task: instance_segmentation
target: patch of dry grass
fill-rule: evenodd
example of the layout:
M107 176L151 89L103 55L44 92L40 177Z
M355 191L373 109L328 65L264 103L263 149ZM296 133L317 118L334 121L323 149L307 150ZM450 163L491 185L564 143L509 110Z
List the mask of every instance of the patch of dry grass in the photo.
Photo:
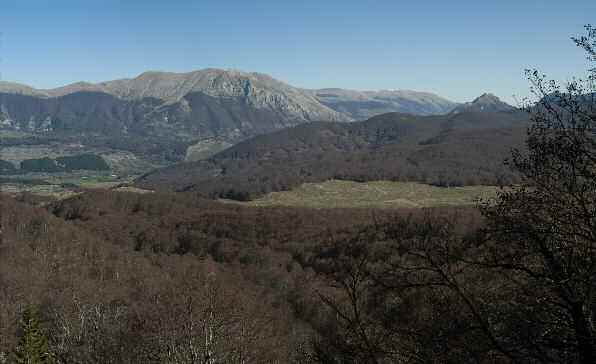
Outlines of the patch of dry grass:
M495 196L500 188L492 186L438 187L419 183L380 181L361 183L349 181L332 180L322 183L308 183L290 191L274 192L256 200L245 203L252 206L294 206L316 208L389 208L473 205L480 199L487 199Z

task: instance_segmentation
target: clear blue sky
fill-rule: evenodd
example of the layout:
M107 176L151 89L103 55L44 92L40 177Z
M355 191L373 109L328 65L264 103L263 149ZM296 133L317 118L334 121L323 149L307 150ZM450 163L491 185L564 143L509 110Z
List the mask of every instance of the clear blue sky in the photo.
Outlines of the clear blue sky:
M432 91L456 101L466 101L485 91L490 91L510 101L513 94L524 95L528 89L522 71L528 67L538 67L551 76L563 80L586 69L586 62L582 53L573 46L568 37L582 32L584 23L596 23L596 0L501 0L497 1L463 0L458 1L408 0L247 0L239 1L215 0L0 0L0 30L3 34L0 69L4 80L26 83L39 88L50 88L82 80L94 82L134 76L146 70L163 70L181 72L209 67L226 68L263 72L294 85L307 88L336 87L359 89L387 89L402 88Z

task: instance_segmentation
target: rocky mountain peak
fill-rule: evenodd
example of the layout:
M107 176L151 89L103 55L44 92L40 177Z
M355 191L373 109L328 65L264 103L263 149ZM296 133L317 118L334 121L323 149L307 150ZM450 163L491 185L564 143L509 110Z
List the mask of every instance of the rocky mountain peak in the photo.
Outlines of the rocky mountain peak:
M474 103L480 103L484 104L497 103L501 102L501 101L498 97L491 93L483 93L483 94L472 101Z
M512 111L516 110L516 108L504 102L492 93L485 93L480 96L476 98L471 102L465 103L455 108L451 113L472 112L501 112Z

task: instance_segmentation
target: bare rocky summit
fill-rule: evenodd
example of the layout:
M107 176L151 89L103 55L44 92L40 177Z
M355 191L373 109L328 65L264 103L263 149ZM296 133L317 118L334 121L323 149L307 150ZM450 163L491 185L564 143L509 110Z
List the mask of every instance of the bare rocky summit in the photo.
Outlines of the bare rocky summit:
M250 73L233 70L206 69L188 73L146 72L133 79L125 79L102 83L97 85L113 95L126 99L141 99L147 97L156 98L173 102L178 102L188 95L195 93L201 93L210 97L218 98L239 99L253 108L275 110L287 117L306 120L349 121L347 117L319 103L317 99L300 90L264 74L258 73Z
M516 111L516 108L502 101L496 96L490 93L485 93L475 99L471 102L465 103L460 105L453 110L452 113L471 112L499 112Z

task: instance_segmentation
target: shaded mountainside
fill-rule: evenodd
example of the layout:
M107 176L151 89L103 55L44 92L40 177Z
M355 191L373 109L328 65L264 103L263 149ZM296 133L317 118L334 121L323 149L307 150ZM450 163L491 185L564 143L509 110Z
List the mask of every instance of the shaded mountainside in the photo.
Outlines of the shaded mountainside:
M456 108L457 104L448 100L431 93L406 90L359 91L334 88L306 91L317 98L321 103L336 111L347 115L356 120L365 120L371 117L385 113L394 112L422 115L445 114Z
M160 103L155 99L146 99L135 102L124 101L108 94L95 92L79 92L56 98L48 98L16 94L0 93L0 127L20 131L43 132L82 132L106 134L117 134L137 131L141 133L143 129L141 121L144 115Z
M296 115L272 108L257 108L247 104L242 100L230 98L219 99L199 92L185 95L181 100L174 103L166 103L159 99L145 98L138 100L124 100L108 94L95 92L78 92L56 98L42 98L31 96L8 94L0 94L0 127L4 129L32 132L93 133L104 135L121 135L152 136L176 138L191 140L199 138L222 137L228 140L243 138L314 120L326 120L319 114L316 119L310 119L310 114ZM342 120L338 117L330 120Z
M186 191L194 191L205 197L221 197L239 199L247 199L269 192L289 189L305 182L316 182L332 179L346 179L359 181L386 180L417 181L445 186L506 183L516 179L503 164L503 159L509 155L511 148L523 146L528 118L527 114L516 111L504 112L470 112L440 116L416 116L394 113L381 115L364 122L350 123L311 123L246 140L204 161L185 163L154 171L137 180L137 186L150 189Z

